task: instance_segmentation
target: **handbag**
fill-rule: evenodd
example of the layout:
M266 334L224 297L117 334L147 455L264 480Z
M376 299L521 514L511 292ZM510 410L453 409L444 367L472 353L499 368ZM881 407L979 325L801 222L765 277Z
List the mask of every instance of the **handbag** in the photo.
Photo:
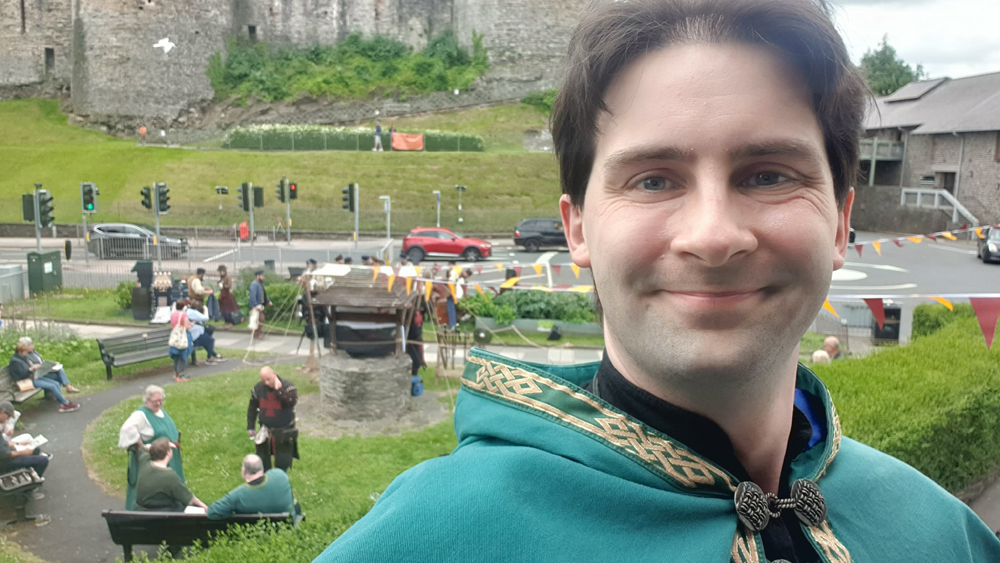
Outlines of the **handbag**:
M184 327L183 322L179 322L171 331L170 336L168 341L168 345L179 350L183 350L188 348L187 330Z
M35 389L32 378L26 378L15 381L20 392L26 392Z

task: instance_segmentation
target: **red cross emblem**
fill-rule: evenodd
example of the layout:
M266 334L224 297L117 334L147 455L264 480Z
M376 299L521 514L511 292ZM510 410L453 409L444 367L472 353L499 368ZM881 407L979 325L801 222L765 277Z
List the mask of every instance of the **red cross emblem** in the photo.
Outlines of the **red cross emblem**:
M282 407L281 403L275 399L275 394L270 392L266 394L266 398L260 401L260 408L265 410L265 416L270 417L275 416L275 409L280 410Z

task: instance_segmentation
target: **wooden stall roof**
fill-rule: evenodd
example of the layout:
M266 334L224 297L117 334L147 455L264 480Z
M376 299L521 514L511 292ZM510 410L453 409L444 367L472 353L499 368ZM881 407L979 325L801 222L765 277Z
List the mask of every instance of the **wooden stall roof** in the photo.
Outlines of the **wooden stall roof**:
M331 286L321 291L311 299L314 304L337 307L354 307L406 309L416 304L420 296L417 288L413 287L409 296L406 292L406 280L402 278L395 278L392 290L387 290L387 284L383 276L373 281L371 270L365 269L354 269L345 276L329 278L333 281Z

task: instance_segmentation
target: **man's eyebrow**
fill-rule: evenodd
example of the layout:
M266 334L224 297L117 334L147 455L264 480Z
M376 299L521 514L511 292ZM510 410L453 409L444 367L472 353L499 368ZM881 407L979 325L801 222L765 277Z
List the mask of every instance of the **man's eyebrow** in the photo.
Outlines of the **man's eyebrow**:
M621 150L611 154L606 160L603 167L606 173L618 168L635 162L654 161L676 161L690 163L696 159L693 152L670 146L638 146Z
M816 150L811 144L793 140L781 140L748 144L729 151L730 161L734 163L746 159L773 156L780 156L812 160L818 163L824 162L824 155Z

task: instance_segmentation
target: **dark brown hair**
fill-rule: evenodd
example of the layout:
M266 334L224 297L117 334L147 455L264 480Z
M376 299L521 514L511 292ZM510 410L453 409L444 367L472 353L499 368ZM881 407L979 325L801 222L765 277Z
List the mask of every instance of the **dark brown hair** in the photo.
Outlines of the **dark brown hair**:
M165 437L161 437L150 444L149 450L150 458L154 461L160 461L166 458L171 448L170 441Z
M604 100L606 90L621 71L643 54L674 44L734 42L769 46L786 57L803 79L812 97L812 106L824 136L825 147L833 178L836 201L842 206L856 173L859 141L862 132L867 89L832 22L827 0L633 0L613 2L600 0L593 3L584 15L570 42L567 75L553 106L552 125L555 151L559 161L562 192L570 195L573 205L582 206L593 165L600 113L609 111Z

